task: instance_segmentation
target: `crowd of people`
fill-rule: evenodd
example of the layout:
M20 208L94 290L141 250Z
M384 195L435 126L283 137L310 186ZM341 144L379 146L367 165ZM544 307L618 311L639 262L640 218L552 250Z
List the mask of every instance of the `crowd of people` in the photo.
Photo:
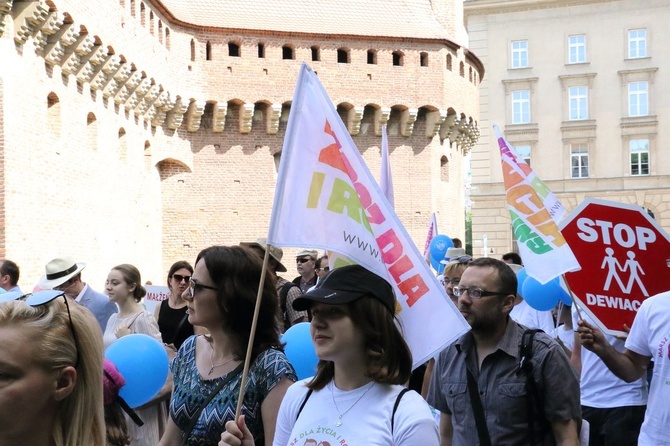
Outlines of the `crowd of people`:
M126 263L112 267L101 294L82 281L83 264L66 257L49 261L36 291L25 295L18 286L19 267L7 259L0 266L0 344L0 444L149 446L206 445L232 446L416 445L653 445L669 444L670 410L664 400L670 394L670 292L646 299L638 312L627 339L605 336L583 312L562 306L553 313L533 310L520 295L516 276L522 259L510 253L503 260L470 257L461 246L448 249L440 279L448 296L472 328L412 374L412 357L396 318L396 296L389 282L357 264L330 270L328 257L306 248L297 253L296 266L300 275L290 282L277 274L286 271L282 250L260 239L235 246L213 246L200 251L193 267L188 261L176 261L167 272L169 295L151 314L141 304L146 293L138 268ZM103 357L105 348L132 332L151 336L165 346L171 370L159 394L141 407L129 408L118 394L126 380L113 363ZM280 336L294 324L308 321L318 362L314 376L300 381L284 351ZM249 344L257 295L260 302L256 332ZM249 345L250 354L247 377L241 376ZM240 417L235 419L238 397L242 395ZM646 372L654 362L650 389Z

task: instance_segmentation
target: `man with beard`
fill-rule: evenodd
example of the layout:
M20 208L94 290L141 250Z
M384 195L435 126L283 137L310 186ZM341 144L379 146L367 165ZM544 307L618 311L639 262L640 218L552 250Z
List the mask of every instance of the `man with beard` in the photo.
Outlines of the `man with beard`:
M581 417L578 378L562 348L548 335L538 331L529 342L525 327L514 322L509 316L516 296L517 282L514 272L502 261L490 258L480 258L473 261L463 273L458 286L454 288L454 294L458 297L457 306L471 327L470 331L440 353L432 377L427 401L441 412L440 428L442 445L460 444L505 445L519 444L578 445L578 427ZM529 352L522 355L522 340L527 343Z

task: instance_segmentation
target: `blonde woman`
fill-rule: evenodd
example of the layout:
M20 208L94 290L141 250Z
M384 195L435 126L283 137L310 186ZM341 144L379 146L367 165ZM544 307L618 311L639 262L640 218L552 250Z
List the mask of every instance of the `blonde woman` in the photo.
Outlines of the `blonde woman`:
M13 301L0 303L0 398L0 444L43 446L78 446L82 445L103 446L105 442L102 377L103 363L103 346L99 324L90 312L72 301L67 303L62 291L43 291L29 295L25 301Z
M107 324L103 337L105 349L121 337L134 333L150 335L161 343L161 335L157 324L152 314L139 303L146 294L146 289L143 287L139 270L133 265L123 264L114 267L109 273L105 285L105 293L111 301L119 306L119 312L111 316ZM140 418L144 422L144 426L138 426L130 417L126 418L131 446L155 446L160 438L160 429L164 422L166 415L162 404L157 404L162 395L158 395L155 399L135 411ZM137 358L139 362L143 358Z

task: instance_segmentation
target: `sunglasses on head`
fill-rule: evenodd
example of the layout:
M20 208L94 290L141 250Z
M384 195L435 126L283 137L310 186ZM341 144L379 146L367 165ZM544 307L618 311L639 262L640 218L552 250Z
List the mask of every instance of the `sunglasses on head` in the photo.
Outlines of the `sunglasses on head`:
M37 307L45 305L62 296L64 300L68 316L70 329L72 334L75 346L77 358L74 367L77 368L79 361L79 352L78 341L71 315L68 300L63 291L57 290L45 290L26 295L24 302L25 302L32 307Z
M460 263L470 263L473 259L471 256L467 255L462 255L460 256L454 257L449 259L449 262L454 262L456 261Z
M305 263L313 259L309 258L311 257L307 257L303 258L298 258L296 259L297 263Z
M172 278L179 283L183 281L184 281L187 283L189 283L191 278L191 276L182 275L178 274L174 274L173 273Z

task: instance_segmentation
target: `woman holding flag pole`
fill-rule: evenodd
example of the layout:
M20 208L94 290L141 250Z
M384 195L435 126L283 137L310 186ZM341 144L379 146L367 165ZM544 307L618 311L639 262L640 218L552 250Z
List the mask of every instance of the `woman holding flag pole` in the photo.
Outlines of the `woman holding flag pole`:
M192 336L182 344L172 364L174 390L170 405L170 417L159 446L201 445L216 445L224 428L224 423L241 413L245 415L250 431L250 444L269 446L272 442L279 405L287 388L297 379L294 371L280 347L277 309L278 303L274 280L255 253L240 246L212 246L200 252L187 290L182 297L186 300L190 323L206 328L210 334Z
M396 302L391 285L382 278L358 265L351 265L332 270L315 287L293 302L295 310L309 310L312 315L310 330L319 361L316 375L292 385L281 403L273 446L287 446L302 437L300 444L326 444L373 445L436 446L440 443L437 426L425 401L415 392L403 388L411 373L411 353L394 321ZM243 416L236 422L230 420L218 446L252 446L253 439Z

